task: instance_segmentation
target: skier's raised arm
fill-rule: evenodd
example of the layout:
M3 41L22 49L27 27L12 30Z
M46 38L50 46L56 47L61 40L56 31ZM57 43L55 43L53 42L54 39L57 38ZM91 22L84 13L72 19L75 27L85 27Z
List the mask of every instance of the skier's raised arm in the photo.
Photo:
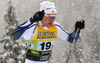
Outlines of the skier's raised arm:
M32 28L32 24L35 22L42 20L44 15L44 11L45 10L36 12L34 16L22 24L20 25L11 32L10 37L12 40L16 40L20 38L26 30L30 28L31 26Z

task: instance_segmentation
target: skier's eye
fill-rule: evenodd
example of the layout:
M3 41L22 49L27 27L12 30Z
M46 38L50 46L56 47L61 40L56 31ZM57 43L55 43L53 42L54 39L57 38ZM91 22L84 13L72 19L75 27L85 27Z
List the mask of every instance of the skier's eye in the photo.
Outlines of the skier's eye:
M56 15L45 15L47 18L51 19L55 19L56 17Z

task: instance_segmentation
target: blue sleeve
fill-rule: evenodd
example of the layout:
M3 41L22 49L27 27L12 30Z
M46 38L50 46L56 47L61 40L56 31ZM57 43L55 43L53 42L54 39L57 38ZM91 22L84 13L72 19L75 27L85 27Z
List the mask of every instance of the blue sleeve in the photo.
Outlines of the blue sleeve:
M24 23L20 25L15 29L14 29L10 35L10 37L12 40L16 40L20 38L24 32L28 29L30 25L34 23L31 17L29 20L28 20Z
M68 40L70 43L73 43L74 38L75 39L75 43L79 37L80 31L79 29L78 33L76 28L74 31L74 33L73 31L70 35L69 33ZM77 34L76 39L75 36L76 32Z

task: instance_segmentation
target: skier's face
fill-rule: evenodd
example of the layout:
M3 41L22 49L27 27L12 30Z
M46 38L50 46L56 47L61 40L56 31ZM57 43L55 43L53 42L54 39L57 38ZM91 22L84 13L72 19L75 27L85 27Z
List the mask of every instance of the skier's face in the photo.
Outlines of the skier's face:
M58 14L48 14L44 15L42 23L44 23L42 24L49 28L50 27L51 27L56 18L56 15Z

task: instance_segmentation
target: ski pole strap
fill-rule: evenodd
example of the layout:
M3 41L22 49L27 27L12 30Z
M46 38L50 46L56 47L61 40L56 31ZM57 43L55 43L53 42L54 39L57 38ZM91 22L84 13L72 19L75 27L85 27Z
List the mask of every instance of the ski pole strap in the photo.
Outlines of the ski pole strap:
M77 31L80 31L80 28L77 28Z
M73 43L74 38L76 42L79 37L80 29L78 28L76 29L70 34L69 33L68 40L70 43ZM76 39L75 36L76 32L77 34Z

